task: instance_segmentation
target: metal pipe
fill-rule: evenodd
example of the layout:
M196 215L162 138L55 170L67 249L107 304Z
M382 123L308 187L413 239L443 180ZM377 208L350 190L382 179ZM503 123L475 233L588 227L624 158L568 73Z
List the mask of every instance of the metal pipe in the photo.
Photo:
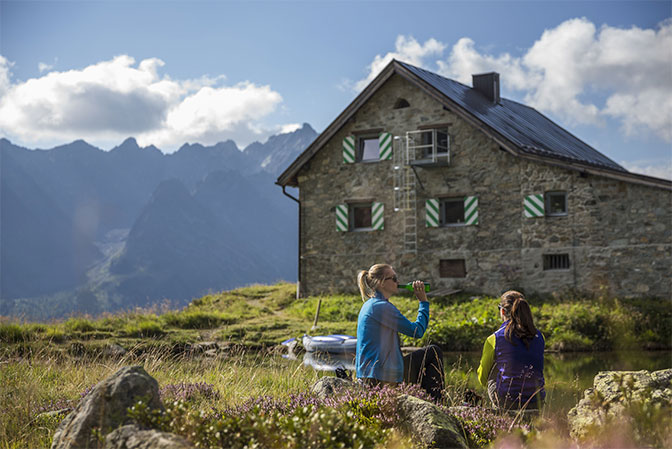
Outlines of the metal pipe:
M286 186L282 184L282 191L284 195L297 202L298 206L298 246L297 277L297 286L296 297L297 299L301 297L301 234L302 236L301 204L300 200L289 194L286 190Z

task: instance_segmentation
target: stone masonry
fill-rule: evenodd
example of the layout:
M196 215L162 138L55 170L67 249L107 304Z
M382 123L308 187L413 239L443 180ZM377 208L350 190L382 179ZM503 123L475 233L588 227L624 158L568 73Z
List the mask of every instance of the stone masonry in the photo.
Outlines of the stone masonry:
M670 299L672 290L672 194L669 190L620 181L516 157L501 148L485 134L396 73L382 86L298 173L301 208L301 295L356 291L356 273L376 263L388 263L394 266L403 282L419 279L430 280L433 290L450 288L495 295L510 287L523 289L527 294L561 292L568 289L626 297L653 296ZM450 164L444 167L418 168L417 172L424 189L417 186L417 253L403 253L403 213L394 211L394 164L392 160L343 164L342 139L363 130L378 129L400 136L419 127L433 124L447 126L450 134ZM478 196L479 225L425 228L425 200L431 198ZM384 202L384 229L379 231L337 232L335 222L335 207L339 204L358 201ZM525 218L522 205L524 196L549 191L567 191L567 216ZM466 277L442 278L439 274L440 259L465 259ZM569 254L570 269L543 270L543 256L549 254ZM394 110L394 103L401 98L408 100L409 107Z

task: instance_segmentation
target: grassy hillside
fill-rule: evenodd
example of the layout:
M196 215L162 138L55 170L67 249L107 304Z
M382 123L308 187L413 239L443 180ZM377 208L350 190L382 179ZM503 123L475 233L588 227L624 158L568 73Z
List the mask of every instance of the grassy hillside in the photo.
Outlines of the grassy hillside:
M219 344L257 350L276 346L285 339L310 332L318 302L322 300L317 334L343 333L354 335L361 299L354 295L338 295L295 299L295 284L281 283L269 286L257 285L205 296L195 300L182 310L139 310L94 318L82 316L48 324L11 322L6 320L0 322L0 339L3 357L42 353L53 355L98 355L109 351L112 344L138 354L160 348L176 354L190 349L196 343L215 341ZM672 345L672 302L653 299L639 299L589 298L567 295L561 297L529 298L537 327L545 334L548 350L567 351L626 349L669 349ZM429 329L421 340L403 339L409 345L439 344L447 350L480 350L485 338L499 326L496 298L464 295L431 298L431 313ZM409 296L400 296L390 299L408 318L413 318L417 310L416 300Z

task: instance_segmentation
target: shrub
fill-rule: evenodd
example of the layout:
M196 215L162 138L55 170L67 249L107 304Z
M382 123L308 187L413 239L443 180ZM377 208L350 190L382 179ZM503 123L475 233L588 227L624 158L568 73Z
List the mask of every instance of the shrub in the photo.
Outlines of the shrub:
M520 429L525 432L529 431L529 426L525 425L516 424L514 418L505 413L499 413L492 410L480 407L464 407L453 412L455 417L460 421L464 428L468 443L470 448L481 448L487 446L496 439L498 435L509 432L512 428Z
M136 322L131 322L125 325L123 329L124 334L129 337L136 337L141 338L159 336L165 333L160 325L157 321L148 319L142 319Z
M96 329L93 323L89 319L81 317L72 317L67 320L63 325L66 331L73 332L90 332Z
M336 410L324 406L308 405L284 413L279 410L271 410L256 406L242 414L209 415L190 409L184 401L176 401L167 406L165 412L156 410L150 411L144 403L140 402L129 410L129 416L142 425L183 435L199 447L239 449L257 447L290 448L364 448L373 447L385 438L388 432L378 427L367 427L358 422L353 412Z
M236 322L237 318L231 316L216 312L195 311L189 312L176 312L167 313L161 316L161 320L167 325L183 329L206 329L218 327L222 324L231 324Z
M166 385L160 389L161 400L165 402L178 400L187 401L193 401L201 399L206 400L220 400L220 393L215 389L214 385L203 382L193 383L182 383Z
M15 323L0 323L0 342L7 343L16 343L25 341L29 339L30 333L26 332L24 328L20 325Z
M286 311L296 317L301 318L310 322L314 319L318 303L321 300L319 320L327 322L350 321L356 322L362 302L360 297L355 296L333 295L332 296L314 297L303 299L295 300L291 306Z

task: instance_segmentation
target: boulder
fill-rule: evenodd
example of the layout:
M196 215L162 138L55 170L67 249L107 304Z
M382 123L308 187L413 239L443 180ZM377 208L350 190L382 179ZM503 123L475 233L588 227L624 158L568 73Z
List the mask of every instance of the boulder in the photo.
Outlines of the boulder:
M583 397L577 405L568 412L568 420L570 428L570 435L576 440L584 439L594 428L603 426L608 419L626 419L624 401L648 401L652 403L657 403L672 410L672 368L653 372L645 371L606 371L600 372L594 377L593 387L584 391Z
M159 396L158 382L153 378L140 366L121 368L113 375L97 384L79 403L75 409L60 423L54 435L52 449L97 448L103 445L97 435L104 435L113 429L128 422L127 409L141 399L145 400L151 409L163 409Z
M153 430L144 430L135 425L126 425L113 431L106 436L104 449L193 449L194 447L188 441L181 437L174 434Z
M405 431L423 443L426 447L441 448L468 448L461 425L455 417L446 413L440 408L434 404L406 394L399 394L396 405L401 417L401 421L406 423ZM318 380L312 388L311 392L323 399L329 398L337 394L344 389L362 389L367 388L365 385L345 379L329 376L325 376Z
M120 345L116 343L113 343L106 345L103 351L103 355L110 357L119 357L124 356L127 352L125 348L124 348Z
M397 408L402 421L406 423L408 433L421 441L426 447L441 448L469 448L461 426L454 416L447 414L434 404L409 395L402 394L397 399Z
M325 376L318 380L311 389L311 392L315 394L321 399L325 399L333 396L335 392L343 388L353 389L354 388L361 388L360 385L347 379L343 379L330 376Z

